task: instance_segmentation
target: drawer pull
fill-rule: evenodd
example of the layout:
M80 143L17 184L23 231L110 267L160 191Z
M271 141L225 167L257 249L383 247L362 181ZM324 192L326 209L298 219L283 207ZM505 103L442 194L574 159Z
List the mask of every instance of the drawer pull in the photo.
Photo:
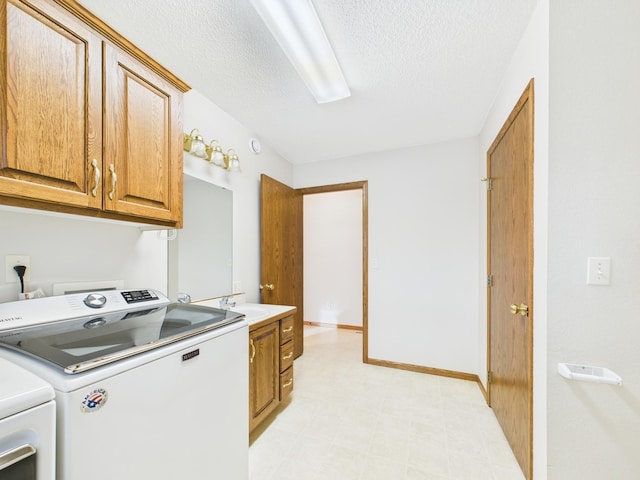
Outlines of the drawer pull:
M283 357L282 356L282 360L288 360L293 357L293 352L291 352Z
M286 388L292 385L293 381L293 379L292 377L289 381L282 385L282 388Z
M253 339L250 339L251 354L250 359L250 363L253 363L256 353L255 345L254 344Z
M282 333L288 333L292 331L293 330L293 326L290 326L290 327L283 329Z

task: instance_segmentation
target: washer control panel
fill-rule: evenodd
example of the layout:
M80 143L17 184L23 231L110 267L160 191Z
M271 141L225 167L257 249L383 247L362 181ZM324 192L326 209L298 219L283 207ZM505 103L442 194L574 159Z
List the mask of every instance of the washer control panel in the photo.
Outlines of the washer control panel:
M138 290L136 291L122 291L121 293L123 297L128 304L157 300L158 296L154 291L150 290Z
M142 289L140 290L106 290L90 292L68 294L22 301L0 303L0 331L60 321L94 315L99 311L100 315L120 311L134 310L144 304L144 306L160 307L168 305L170 301L165 295L158 291L150 289Z

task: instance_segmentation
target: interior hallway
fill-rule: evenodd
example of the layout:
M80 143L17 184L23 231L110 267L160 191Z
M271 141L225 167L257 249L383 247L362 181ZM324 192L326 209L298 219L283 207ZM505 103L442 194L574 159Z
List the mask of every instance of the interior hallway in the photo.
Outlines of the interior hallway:
M362 364L361 360L362 334L351 330L305 326L305 354L295 361L295 386L289 405L280 409L253 434L250 455L250 480L520 480L524 478L491 409L487 407L479 387L473 382Z

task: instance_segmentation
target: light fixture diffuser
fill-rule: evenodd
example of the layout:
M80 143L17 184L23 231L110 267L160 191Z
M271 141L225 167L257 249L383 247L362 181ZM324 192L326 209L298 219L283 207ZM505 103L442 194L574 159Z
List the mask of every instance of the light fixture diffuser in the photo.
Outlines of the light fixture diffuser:
M327 103L349 97L351 93L334 53L311 0L250 0L252 4L306 84L318 103Z

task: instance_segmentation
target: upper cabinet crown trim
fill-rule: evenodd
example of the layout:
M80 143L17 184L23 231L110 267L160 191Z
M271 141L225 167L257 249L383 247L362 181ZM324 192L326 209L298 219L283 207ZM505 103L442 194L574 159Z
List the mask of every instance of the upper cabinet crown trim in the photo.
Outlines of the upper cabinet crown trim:
M97 17L91 12L74 0L55 0L53 1L61 6L83 21L110 41L148 67L152 69L159 75L183 93L191 90L191 87L180 79L112 28Z

